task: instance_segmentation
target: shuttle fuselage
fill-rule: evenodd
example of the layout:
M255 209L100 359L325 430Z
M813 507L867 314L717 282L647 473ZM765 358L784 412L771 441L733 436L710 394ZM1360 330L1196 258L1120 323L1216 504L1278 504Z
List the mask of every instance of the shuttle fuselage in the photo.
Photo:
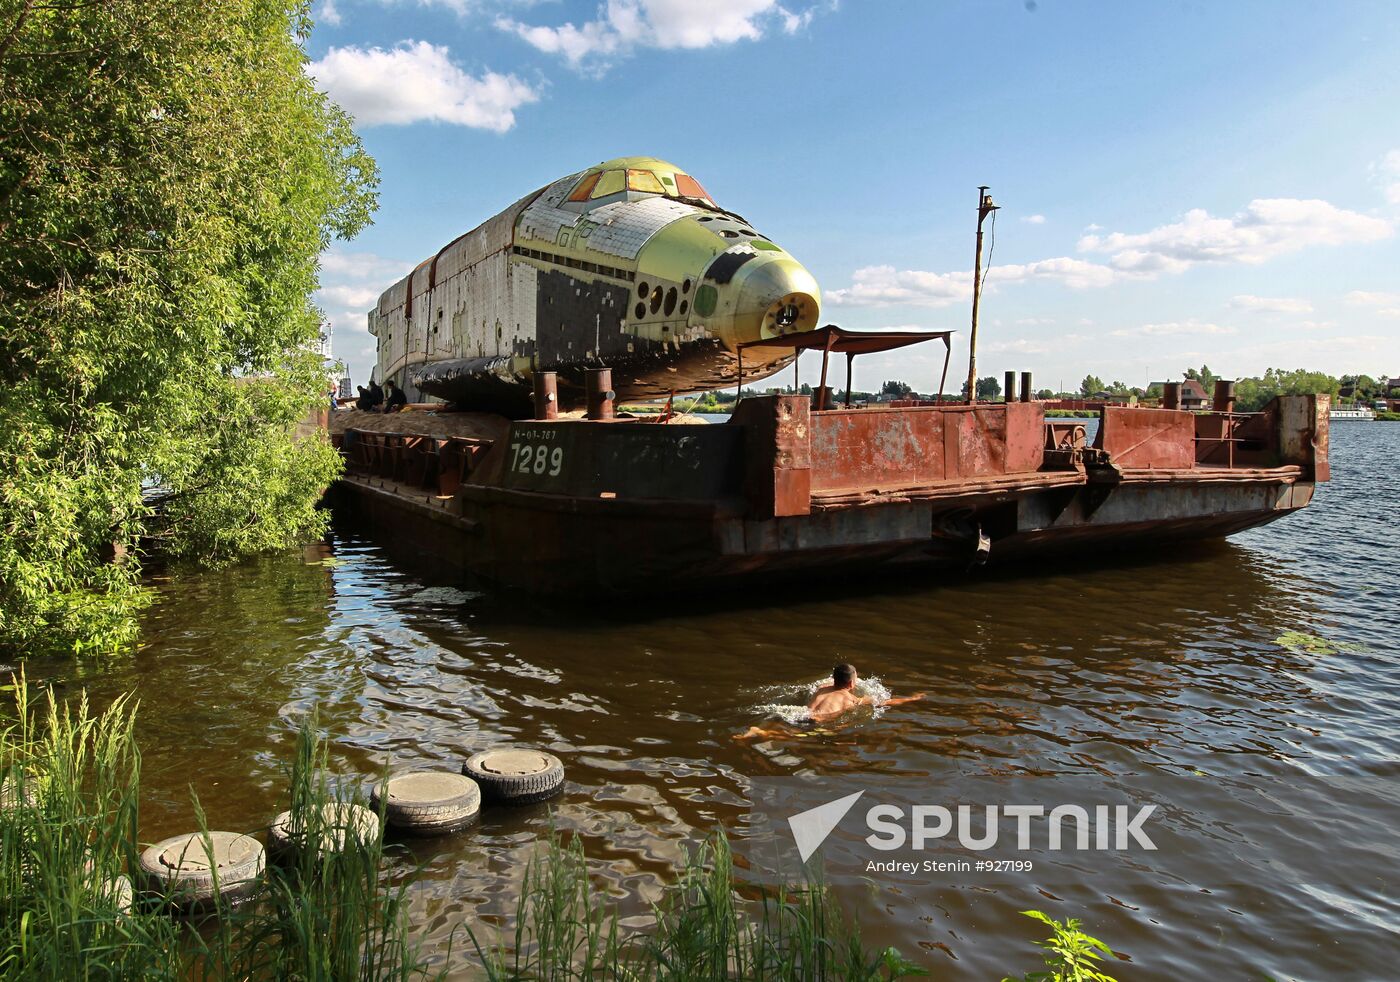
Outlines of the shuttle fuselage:
M668 163L647 156L615 159L560 179L448 244L383 293L369 317L369 331L378 338L377 378L398 380L412 399L437 398L467 408L525 415L534 371L556 371L563 409L582 404L584 372L608 366L619 399L646 399L736 385L738 344L814 329L820 314L820 290L808 270L740 217L717 206L696 180ZM761 347L743 357L744 382L765 378L791 362L792 352Z

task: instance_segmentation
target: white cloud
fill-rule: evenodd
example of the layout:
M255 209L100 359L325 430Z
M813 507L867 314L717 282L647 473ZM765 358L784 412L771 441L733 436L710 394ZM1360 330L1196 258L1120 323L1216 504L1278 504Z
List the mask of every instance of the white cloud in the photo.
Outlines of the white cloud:
M512 75L487 72L477 77L468 74L452 62L448 48L423 41L403 41L392 49L348 47L329 49L324 57L306 68L324 91L355 117L360 126L407 124L427 120L503 132L514 126L516 108L538 100L538 94L531 86Z
M1147 275L1182 271L1196 264L1234 262L1255 264L1314 245L1336 245L1371 242L1389 237L1395 230L1391 222L1343 209L1317 199L1255 199L1242 211L1229 218L1212 218L1203 208L1188 211L1182 221L1135 234L1086 235L1079 240L1079 251L1110 254L1110 263L1116 270Z
M833 305L883 306L895 304L940 307L971 300L973 275L970 271L943 273L914 270L898 270L891 265L863 267L854 272L851 287L827 291L826 300ZM987 288L1017 282L1031 281L1056 282L1077 289L1107 286L1118 274L1108 267L1068 257L1061 257L1029 263L994 266L984 271Z
M1359 306L1373 306L1400 305L1400 293L1393 293L1370 291L1352 291L1345 295L1344 300L1347 304Z
M1220 325L1189 319L1185 321L1144 324L1138 327L1115 330L1109 333L1114 337L1172 337L1190 335L1229 335L1237 333L1234 327Z
M972 294L972 272L938 273L914 270L900 271L889 265L861 267L853 273L851 287L827 291L823 299L832 306L851 305L885 306L895 304L942 307L970 299Z
M367 329L367 313L377 301L381 293L409 271L414 263L382 257L369 252L347 252L336 249L323 253L321 260L321 286L314 295L331 330L333 346L337 356L348 361L353 377L366 378L374 363L374 348ZM354 358L346 354L354 351Z
M1313 309L1312 305L1308 300L1297 298L1272 298L1249 295L1235 295L1230 302L1230 306L1235 308L1272 313L1310 313Z
M541 52L561 55L574 67L588 61L597 61L641 47L668 49L695 49L761 38L771 26L791 35L806 26L815 14L815 6L794 12L778 4L777 0L727 0L723 3L709 3L692 0L608 0L598 8L597 18L577 25L569 21L557 27L529 25L507 17L496 18L496 27L516 35Z
M336 27L342 23L342 18L336 6L335 0L324 0L314 16L317 23Z
M1371 166L1372 176L1380 186L1387 202L1393 205L1400 205L1400 149L1395 149L1390 151L1379 161Z
M1043 214L1031 214L1033 215L1024 216L1020 219L1023 223L1039 225L1041 224L1045 224L1047 220Z

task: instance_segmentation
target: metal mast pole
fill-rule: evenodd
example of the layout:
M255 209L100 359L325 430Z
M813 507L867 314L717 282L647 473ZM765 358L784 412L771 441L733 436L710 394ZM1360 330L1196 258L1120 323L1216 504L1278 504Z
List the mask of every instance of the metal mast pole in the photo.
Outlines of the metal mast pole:
M988 192L989 186L979 186L979 198L974 276L971 328L969 343L969 364L967 386L967 400L970 405L976 402L976 351L980 295L982 276L983 223L988 215L998 209Z

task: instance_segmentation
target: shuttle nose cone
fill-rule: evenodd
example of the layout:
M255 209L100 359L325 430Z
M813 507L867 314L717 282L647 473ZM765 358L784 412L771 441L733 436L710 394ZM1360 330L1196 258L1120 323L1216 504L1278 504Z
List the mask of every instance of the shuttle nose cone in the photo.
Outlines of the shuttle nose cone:
M734 292L733 341L737 344L813 330L817 325L820 312L819 290L814 278L802 265L787 257L761 257L740 267L731 285Z

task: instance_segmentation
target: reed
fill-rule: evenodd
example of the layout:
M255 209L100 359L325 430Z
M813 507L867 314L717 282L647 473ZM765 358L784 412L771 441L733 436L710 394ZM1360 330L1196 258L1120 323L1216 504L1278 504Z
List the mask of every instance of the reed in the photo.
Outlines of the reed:
M179 972L178 929L169 919L132 906L126 870L136 865L140 758L132 733L136 703L122 698L94 717L85 698L60 706L50 689L37 707L22 676L14 682L15 714L0 734L0 893L0 978L56 979L173 977Z
M133 897L127 872L139 869L140 755L133 734L136 702L124 698L94 717L84 695L72 706L58 703L50 689L37 712L23 677L15 679L15 720L0 732L0 803L0 978L67 979L293 979L315 982L418 979L425 973L409 931L404 901L406 884L392 885L383 870L382 820L371 835L336 820L338 807L364 804L357 792L334 788L315 715L303 722L288 775L291 826L300 845L280 864L269 864L261 892L238 906L219 899L198 919L176 920L167 915L168 897ZM196 799L197 826L207 834L208 825Z
M354 821L347 820L348 806L366 807L360 791L332 784L327 743L322 739L315 711L300 726L294 756L288 771L290 824L294 848L282 856L270 856L264 888L256 898L235 908L222 903L194 960L198 975L207 978L252 978L295 979L301 982L343 982L347 980L403 980L422 977L425 971L409 932L405 899L407 880L393 885L384 871L383 810L373 830L362 831ZM196 810L201 829L207 828L202 811Z
M719 832L687 857L678 878L652 910L652 925L644 931L622 932L618 907L598 903L588 873L586 857L577 837L565 845L555 833L527 866L510 943L502 939L484 948L474 929L467 929L483 969L491 982L594 982L598 980L671 980L691 982L819 982L826 979L893 980L926 973L891 949L872 951L862 943L858 927L844 918L827 888L818 880L746 901L735 888L731 853L726 836Z

